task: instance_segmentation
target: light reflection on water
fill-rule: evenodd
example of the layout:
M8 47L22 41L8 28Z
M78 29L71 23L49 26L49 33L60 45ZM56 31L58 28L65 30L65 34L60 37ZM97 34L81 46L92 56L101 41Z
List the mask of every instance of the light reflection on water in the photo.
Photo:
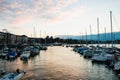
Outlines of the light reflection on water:
M73 48L60 47L56 46L58 47L48 47L48 50L46 51L40 51L40 53L39 55L35 57L30 59L28 62L24 62L22 61L18 58L17 60L10 62L7 63L7 69L12 71L18 68L26 70L27 72L23 79L23 80L27 79L34 80L67 80L119 80L114 71L109 69L104 66L106 65L100 64L92 63L90 59L85 59L77 53L73 52L72 49Z

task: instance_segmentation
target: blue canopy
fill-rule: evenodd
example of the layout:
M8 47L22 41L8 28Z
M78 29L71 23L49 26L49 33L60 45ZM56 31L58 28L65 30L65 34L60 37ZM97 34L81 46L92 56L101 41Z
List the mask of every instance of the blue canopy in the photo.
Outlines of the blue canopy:
M18 55L17 54L16 52L9 52L8 55L9 57L9 55L14 56Z

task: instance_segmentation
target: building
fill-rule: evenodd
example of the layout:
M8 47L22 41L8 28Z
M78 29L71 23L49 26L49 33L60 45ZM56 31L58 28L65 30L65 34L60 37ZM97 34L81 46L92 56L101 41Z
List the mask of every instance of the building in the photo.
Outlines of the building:
M0 32L0 45L3 45L5 43L4 40L4 33L2 32Z
M26 45L28 42L28 37L25 35L16 35L6 32L0 32L0 45L6 45L4 44L8 45L12 45L23 44L25 43Z
M12 45L16 44L16 35L12 34L11 35L11 43Z
M20 36L22 37L22 43L27 43L28 41L28 37L25 35Z

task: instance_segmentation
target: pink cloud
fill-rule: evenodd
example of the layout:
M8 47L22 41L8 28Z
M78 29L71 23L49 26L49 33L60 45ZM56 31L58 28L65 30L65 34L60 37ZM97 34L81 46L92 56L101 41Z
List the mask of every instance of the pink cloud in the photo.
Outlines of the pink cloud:
M77 13L79 13L79 9L78 11L74 9L76 8L76 7L71 10L72 9L65 11L61 11L65 8L71 5L72 4L76 3L76 2L80 0L56 0L58 1L50 0L35 0L30 3L34 5L31 6L30 4L26 5L28 4L20 4L16 2L8 4L9 5L3 5L3 6L0 10L0 12L8 13L3 17L6 17L6 21L7 19L10 20L10 25L16 26L19 25L23 25L30 22L35 21L37 19L41 20L41 22L44 18L44 23L46 19L47 23L54 23L60 21L62 18L65 19L76 16ZM14 9L16 10L12 10L14 11L10 10L12 9ZM72 12L72 16L71 14ZM4 10L1 10L2 9Z
M45 2L49 3L47 4L52 4L53 2L53 0L45 0Z
M57 1L56 6L57 7L53 7L53 6L48 8L45 12L45 14L50 15L55 15L47 19L47 23L50 24L61 21L68 20L73 20L71 19L75 18L80 15L84 12L84 9L80 6L78 6L69 10L63 11L61 10L68 6L77 2L79 0L70 0L72 1L60 0L62 1Z
M0 0L0 4L1 3L5 0Z
M12 21L10 21L12 22L8 24L11 26L19 26L17 25L21 26L25 24L27 24L33 21L33 18L31 17L20 16L18 17Z
M18 3L14 3L14 4L5 5L8 7L13 9L14 8L18 8L24 6Z
M59 22L61 19L58 17L53 17L55 18L48 19L46 23L47 25Z

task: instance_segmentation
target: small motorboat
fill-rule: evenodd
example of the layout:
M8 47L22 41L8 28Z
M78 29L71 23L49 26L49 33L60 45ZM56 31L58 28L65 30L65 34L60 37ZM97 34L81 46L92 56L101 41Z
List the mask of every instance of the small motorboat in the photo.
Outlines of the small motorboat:
M25 60L29 58L30 56L30 51L25 51L21 54L20 58L21 60Z
M23 77L26 72L25 71L21 71L18 69L17 68L16 72L12 72L2 76L0 79L1 80L19 80Z

